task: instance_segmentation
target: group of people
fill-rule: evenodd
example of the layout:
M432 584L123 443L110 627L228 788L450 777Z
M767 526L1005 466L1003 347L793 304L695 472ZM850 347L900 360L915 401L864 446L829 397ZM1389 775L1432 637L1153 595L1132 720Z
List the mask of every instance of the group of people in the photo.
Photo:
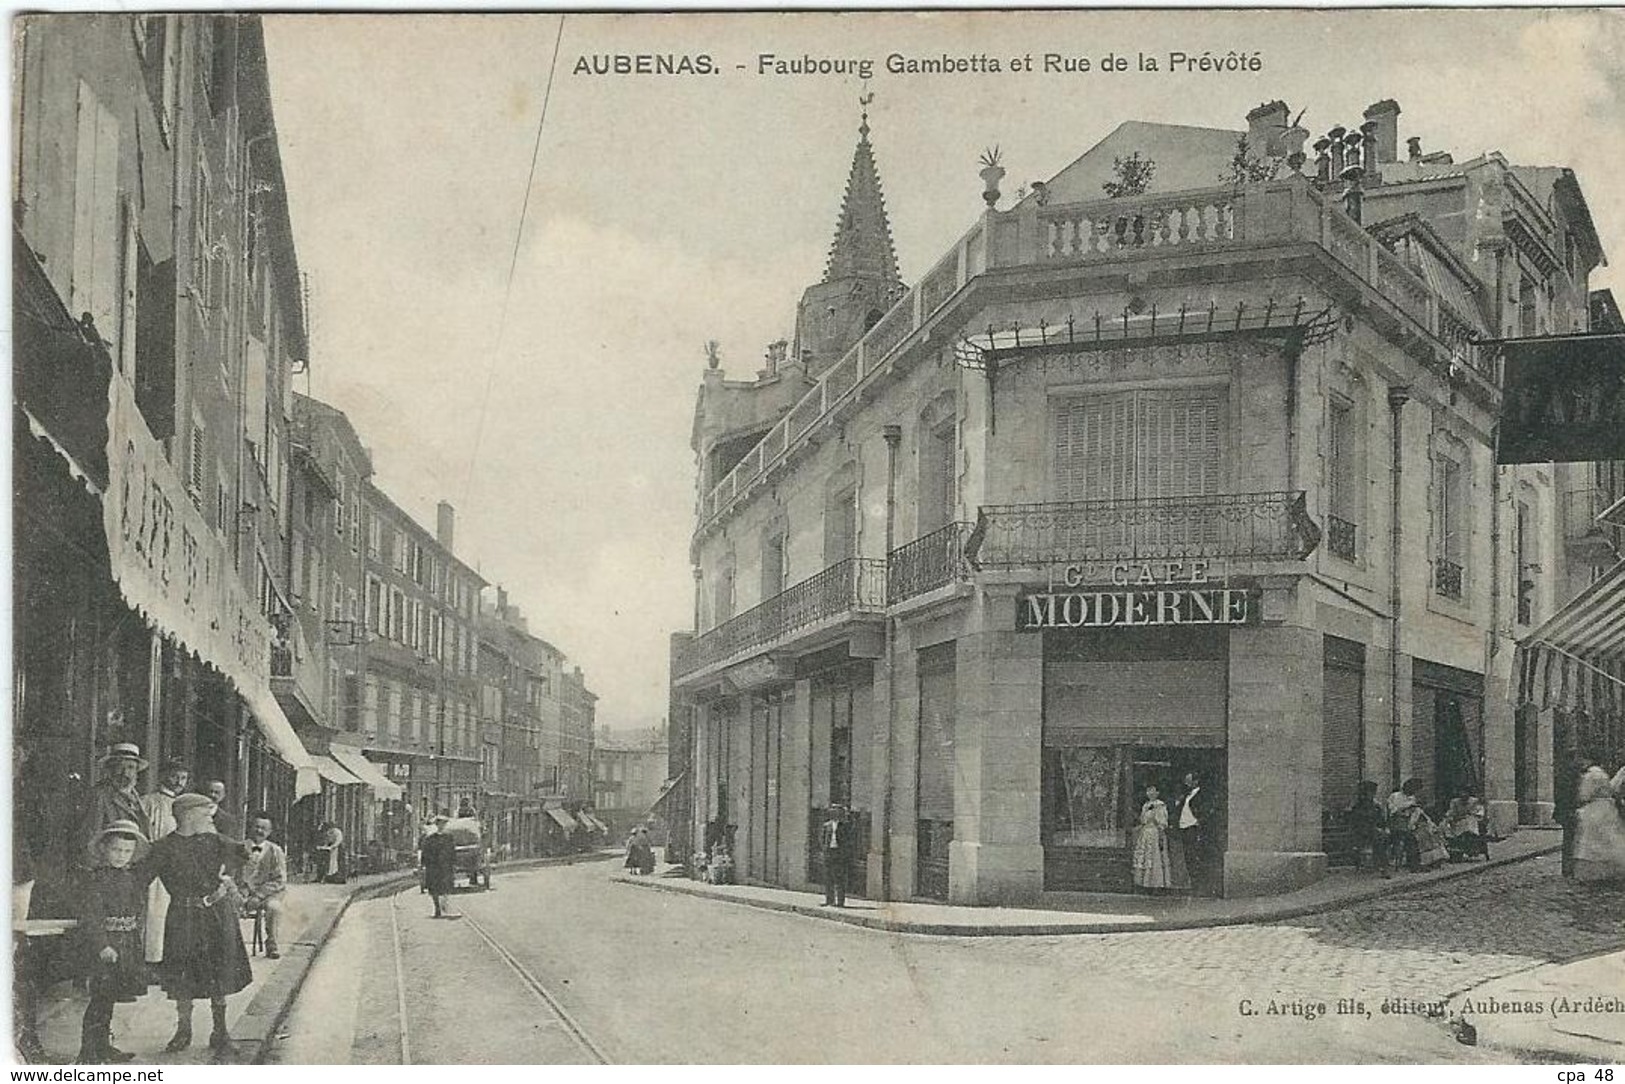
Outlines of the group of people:
M1446 820L1436 822L1421 805L1421 781L1410 777L1381 804L1377 803L1377 783L1363 780L1347 816L1358 865L1374 865L1386 878L1401 867L1417 873L1456 857L1468 857L1476 853L1488 858L1488 841L1483 834L1482 805L1474 798L1459 796L1453 800Z
M149 766L135 743L118 743L102 759L103 778L94 791L81 831L86 847L77 883L79 953L90 996L82 1022L80 1062L101 1064L131 1061L134 1056L114 1048L110 1034L115 1004L140 998L156 980L176 1006L176 1031L164 1049L174 1053L192 1044L194 1001L208 999L212 1017L211 1049L223 1053L231 1042L226 1024L226 997L247 987L253 979L239 924L240 916L258 912L265 920L267 957L280 955L276 937L287 880L286 854L269 838L274 825L266 813L252 817L245 841L222 831L223 784L209 783L201 793L187 791L190 774L184 763L164 763L156 790L144 797L135 791L139 774Z
M626 846L625 868L637 875L651 875L655 865L654 851L648 826L644 824L638 824L629 835Z
M1211 791L1204 789L1199 773L1189 772L1184 775L1171 811L1156 785L1146 786L1135 829L1132 859L1132 878L1136 889L1155 894L1209 890L1213 851L1217 841L1214 820L1215 805Z

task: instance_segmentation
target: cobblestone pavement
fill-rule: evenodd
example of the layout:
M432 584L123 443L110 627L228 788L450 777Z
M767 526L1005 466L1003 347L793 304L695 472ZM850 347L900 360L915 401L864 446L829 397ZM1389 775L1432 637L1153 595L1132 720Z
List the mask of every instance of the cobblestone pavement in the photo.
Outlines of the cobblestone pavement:
M1026 953L1083 970L1104 971L1250 998L1361 998L1375 1011L1383 998L1439 1000L1490 979L1545 963L1605 951L1625 944L1625 888L1579 885L1561 879L1556 855L1508 865L1427 888L1362 903L1338 911L1263 924L1192 930L987 941L973 948L1001 955Z

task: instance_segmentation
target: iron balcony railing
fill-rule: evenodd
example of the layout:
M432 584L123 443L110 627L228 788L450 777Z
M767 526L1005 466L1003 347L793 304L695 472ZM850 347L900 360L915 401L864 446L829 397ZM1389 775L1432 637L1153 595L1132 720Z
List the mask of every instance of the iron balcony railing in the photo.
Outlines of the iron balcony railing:
M1228 558L1266 560L1301 560L1314 551L1321 539L1321 529L1307 514L1302 490L1113 500L1094 500L986 506L966 548L966 559L977 568L1023 568L1055 563L1171 558Z
M765 649L795 631L827 619L854 612L882 612L886 604L886 561L874 558L849 558L833 565L719 625L684 645L673 660L674 676L684 676L753 649Z
M1436 592L1443 597L1460 601L1463 594L1463 581L1464 573L1463 566L1446 558L1436 558L1434 582Z
M965 570L964 547L974 525L963 522L952 522L892 551L888 562L887 577L887 601L894 604L930 591L962 578Z
M1326 541L1327 549L1332 555L1352 563L1357 559L1357 525L1335 515L1328 514L1326 525Z

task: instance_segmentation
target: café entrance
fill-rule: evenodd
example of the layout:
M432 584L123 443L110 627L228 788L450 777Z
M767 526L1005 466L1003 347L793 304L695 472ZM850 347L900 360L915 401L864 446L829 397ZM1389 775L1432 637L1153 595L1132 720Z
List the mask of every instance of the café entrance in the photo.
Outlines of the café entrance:
M1172 817L1185 774L1195 773L1213 808L1204 850L1193 866L1193 891L1216 896L1222 883L1226 763L1226 637L1212 630L1123 630L1112 632L1046 632L1040 829L1044 851L1044 886L1049 891L1133 891L1131 867L1135 829L1147 786L1156 786Z

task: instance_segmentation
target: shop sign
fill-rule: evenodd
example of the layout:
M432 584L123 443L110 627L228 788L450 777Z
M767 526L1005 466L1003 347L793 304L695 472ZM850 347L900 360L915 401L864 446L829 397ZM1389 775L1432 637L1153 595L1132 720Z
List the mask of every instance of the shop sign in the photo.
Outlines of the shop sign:
M1050 566L1048 588L1051 592L1061 587L1072 589L1092 584L1109 583L1116 587L1133 587L1203 585L1227 579L1230 571L1222 562L1207 557L1174 557L1152 560L1079 562Z
M109 484L103 503L103 519L112 573L129 605L231 680L244 697L269 688L273 628L254 598L234 573L231 556L219 535L211 528L137 409L133 390L124 377L114 373L109 386ZM229 520L224 530L233 532L236 523Z
M1040 631L1048 629L1201 626L1239 626L1258 622L1260 593L1257 588L1215 586L1195 588L1166 586L1149 589L1125 589L1117 585L1065 592L1031 592L1017 597L1017 631Z

